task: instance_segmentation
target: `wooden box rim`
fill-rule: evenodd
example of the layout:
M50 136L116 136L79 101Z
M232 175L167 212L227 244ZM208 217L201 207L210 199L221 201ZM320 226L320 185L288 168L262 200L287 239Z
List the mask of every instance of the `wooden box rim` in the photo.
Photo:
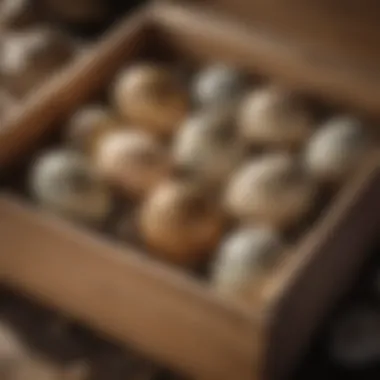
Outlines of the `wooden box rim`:
M97 238L89 237L60 221L53 222L28 207L18 205L19 201L3 196L0 201L0 211L7 218L0 221L0 239L12 254L4 255L0 262L0 273L4 280L30 293L116 338L130 343L161 361L199 378L229 379L233 377L245 380L262 371L261 366L277 363L279 352L273 348L276 339L283 334L284 324L278 319L285 315L288 322L295 313L288 307L298 300L286 301L286 289L299 289L298 279L302 279L304 272L317 265L318 257L322 257L323 265L328 267L339 255L329 258L320 254L320 245L334 246L329 236L329 228L335 230L353 213L368 212L368 206L356 208L365 195L374 201L374 193L379 187L378 158L376 154L335 206L339 211L330 211L329 222L322 223L304 243L305 261L296 258L287 262L293 277L285 269L268 292L268 307L252 314L250 309L227 304L209 290L205 290L192 280L159 264L138 259L133 255L120 259L116 257L120 249ZM184 28L183 38L192 38L207 30L219 39L224 26L231 26L234 36L228 43L240 41L236 49L258 42L250 53L251 60L259 59L257 65L263 68L266 63L282 55L289 66L297 69L291 75L275 68L275 64L262 70L268 75L274 75L289 82L299 77L298 69L311 70L310 62L293 60L282 51L276 52L277 45L266 39L225 22L192 12L181 6L164 4L153 6L122 23L92 50L58 75L27 104L23 113L7 127L0 137L0 162L5 164L39 134L56 118L70 110L87 95L79 93L72 97L73 89L84 84L85 80L99 73L105 62L120 58L120 51L125 43L131 43L148 27L157 25L174 39L177 28ZM92 289L88 288L78 280L79 272L75 273L77 288L66 286L70 291L67 295L61 285L49 286L43 282L41 268L53 268L54 264L46 249L46 241L62 241L68 252L70 247L81 248L82 255L69 255L63 260L62 248L55 253L63 268L78 262L83 269L93 255L99 264L108 265L122 277L123 273L144 273L140 284L149 284L150 291L160 282L162 296L170 287L175 295L173 306L181 305L189 314L176 323L170 314L156 306L157 315L143 318L133 314L132 326L123 323L128 317L128 311L123 309L111 312L93 302L101 285L110 280L109 273L91 279ZM349 256L350 260L340 275L340 283L334 291L324 289L320 294L316 314L311 316L307 323L313 326L320 317L331 302L347 286L364 256L359 258L357 253L375 233L378 217L366 215L369 227ZM355 78L349 87L359 89L357 97L345 97L344 76L327 92L332 100L343 98L342 102L375 116L380 96L369 105L369 99L377 89L361 77ZM49 236L45 239L14 239L19 224L36 234L49 231ZM302 74L297 85L323 96L327 93ZM337 74L340 68L322 64L313 69L319 76ZM298 351L293 349L288 359L278 361L278 372L288 371ZM167 326L173 340L172 344L165 343L165 332L158 328L165 324L165 318L169 318ZM129 292L120 291L106 305L120 305L121 297ZM87 89L88 93L96 89L99 84L95 79ZM186 306L180 298L184 293L193 302ZM156 331L138 332L138 328L148 328L150 322ZM142 311L142 303L128 298L129 302ZM319 234L324 237L323 242L315 242ZM304 344L305 337L303 330L299 341ZM277 370L267 378L278 378ZM103 252L112 252L108 261ZM56 269L57 279L65 281ZM45 111L43 122L38 122ZM85 300L91 293L91 302ZM202 25L206 18L210 24ZM196 319L197 311L202 318ZM75 299L75 292L81 294ZM30 125L37 126L32 131ZM59 104L60 112L55 109ZM11 144L17 140L20 144ZM203 306L207 312L201 311Z

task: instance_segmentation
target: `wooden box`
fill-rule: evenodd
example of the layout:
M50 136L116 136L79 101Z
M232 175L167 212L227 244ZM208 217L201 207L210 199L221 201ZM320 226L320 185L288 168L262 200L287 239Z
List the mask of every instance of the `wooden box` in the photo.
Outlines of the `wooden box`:
M122 342L127 343L169 366L200 380L261 379L277 379L289 374L305 348L312 333L336 300L350 284L365 258L364 253L377 233L380 220L380 167L378 156L375 151L372 156L335 198L330 207L324 211L312 228L294 248L291 256L279 265L266 287L262 302L251 307L227 301L214 293L205 283L98 235L46 214L19 197L4 193L0 200L0 274L3 281ZM130 18L117 27L96 46L41 91L36 98L30 100L24 112L3 130L0 139L0 160L4 181L14 170L15 162L27 159L31 151L75 109L103 89L118 69L127 62L154 54L161 48L171 56L193 64L217 60L226 61L251 73L272 79L338 108L353 110L371 121L380 115L380 85L353 67L341 67L293 49L257 31L194 7L171 4L156 4Z

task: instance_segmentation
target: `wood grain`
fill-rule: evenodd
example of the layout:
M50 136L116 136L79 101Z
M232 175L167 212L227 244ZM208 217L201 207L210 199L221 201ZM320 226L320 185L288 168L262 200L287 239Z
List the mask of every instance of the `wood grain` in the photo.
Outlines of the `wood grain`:
M6 282L34 296L119 341L125 342L152 357L192 376L203 378L228 380L236 376L240 379L250 379L253 354L253 343L252 316L217 299L208 289L191 278L141 255L125 247L117 247L53 217L23 205L15 198L3 195L0 199L0 239L2 247L0 262L0 276Z
M317 325L328 311L334 301L346 288L357 271L364 255L362 251L374 236L378 225L379 189L378 157L358 177L349 182L332 207L295 251L293 260L279 268L277 280L268 288L266 301L259 307L239 307L231 302L227 304L197 281L151 260L140 253L121 247L38 211L15 198L3 196L0 200L0 235L1 247L0 270L3 280L99 330L144 352L163 363L202 380L220 380L261 378L265 369L266 379L277 379L292 368ZM355 65L342 65L342 61L323 55L316 49L304 49L300 43L284 42L252 25L246 26L195 7L162 3L153 5L120 25L86 56L58 75L0 135L0 165L6 166L14 159L24 157L50 131L59 127L59 123L86 100L108 86L118 68L130 61L150 56L160 48L169 59L172 53L187 64L200 64L211 61L223 60L249 72L278 82L344 110L356 111L360 116L380 119L380 81L377 73L371 73ZM324 272L331 280L319 283Z

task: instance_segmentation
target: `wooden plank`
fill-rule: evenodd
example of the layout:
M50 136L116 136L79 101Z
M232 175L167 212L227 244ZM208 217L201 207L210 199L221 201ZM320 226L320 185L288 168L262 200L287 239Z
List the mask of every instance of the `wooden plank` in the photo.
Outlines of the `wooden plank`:
M108 335L130 345L160 361L197 378L229 380L233 378L248 380L251 376L253 352L252 318L242 310L225 304L197 281L124 247L117 247L53 217L24 206L14 198L2 196L0 200L0 238L1 246L0 275L4 281L30 294Z

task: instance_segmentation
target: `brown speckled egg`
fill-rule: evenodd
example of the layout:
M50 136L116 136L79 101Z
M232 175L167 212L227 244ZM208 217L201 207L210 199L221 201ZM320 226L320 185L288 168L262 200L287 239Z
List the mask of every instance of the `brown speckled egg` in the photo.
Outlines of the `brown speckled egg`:
M65 37L49 28L41 28L39 29L33 29L23 32L16 32L9 35L2 43L0 47L0 77L4 85L14 97L21 97L25 95L59 69L72 57L73 53L72 44Z
M233 175L227 188L225 196L225 204L228 211L238 219L263 222L267 224L285 228L299 221L310 209L313 203L315 195L315 184L304 172L292 156L278 153L280 154L269 154L253 160L247 163Z
M0 28L11 29L18 29L22 28L29 27L36 24L40 20L36 7L32 0L3 0L0 4Z
M246 78L238 71L233 68L221 63L208 66L202 69L195 77L192 86L193 97L195 102L202 107L206 107L228 103L237 99L244 91L246 83Z
M207 193L204 189L195 184L178 181L169 181L159 185L142 206L139 217L139 224L143 238L154 255L165 260L185 266L200 264L209 258L222 233L224 224L224 218L214 194Z
M36 198L41 204L54 211L68 217L94 223L99 223L103 222L110 212L112 207L112 200L111 195L108 189L94 172L88 162L80 155L74 152L67 150L56 150L45 153L34 162L31 173L30 182L30 186L33 193Z
M140 197L144 195L154 187L157 183L168 175L170 169L169 158L165 150L159 142L152 136L142 131L130 130L124 130L107 134L99 141L94 157L95 165L98 171L107 179L112 183L123 189L130 195Z
M328 120L311 138L305 150L305 164L310 173L318 180L330 182L339 182L343 180L359 166L366 154L370 149L370 142L360 121L354 118L346 116L340 116Z
M178 168L182 168L202 179L209 181L224 181L242 159L244 155L244 146L237 135L235 122L233 111L225 108L216 108L205 110L194 115L184 122L174 140L173 151L173 157L174 163Z
M100 105L95 104L93 105L89 105L77 111L68 121L66 128L66 139L69 145L83 152L89 153L93 152L100 138L105 134L123 127L121 123L111 112L111 111Z
M136 124L158 135L169 135L174 132L187 113L188 109L188 96L180 80L169 70L164 67L152 64L141 64L127 68L118 75L114 88L113 97L116 107L119 112L126 120Z
M258 280L274 266L277 260L284 250L284 245L280 236L276 231L268 227L254 226L244 226L230 234L222 243L218 251L213 265L212 278L212 282L213 286L219 293L227 295L233 295L237 293L244 293L244 291Z
M243 138L252 145L287 148L299 147L311 134L313 125L313 120L309 111L290 93L276 87L265 87L257 90L254 90L246 95L242 102L238 116L238 123L240 132Z

